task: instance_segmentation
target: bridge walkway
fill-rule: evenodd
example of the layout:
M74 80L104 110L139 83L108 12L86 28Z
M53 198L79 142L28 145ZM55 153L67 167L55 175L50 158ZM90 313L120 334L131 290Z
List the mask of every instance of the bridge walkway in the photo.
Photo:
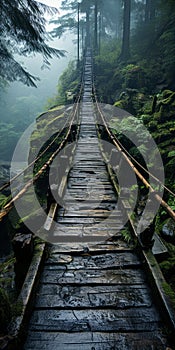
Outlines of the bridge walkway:
M96 130L94 110L91 96L92 88L92 73L91 56L87 55L85 64L84 83L81 112L81 126L73 164L69 176L68 185L63 198L64 206L59 209L57 216L57 223L52 233L54 237L58 239L58 244L48 245L48 254L40 280L33 312L30 320L27 338L23 350L110 350L114 349L121 350L165 350L168 345L164 332L164 321L156 306L155 301L144 267L144 262L137 254L134 242L127 243L122 236L123 214L117 205L117 196L111 183L107 169L101 154Z

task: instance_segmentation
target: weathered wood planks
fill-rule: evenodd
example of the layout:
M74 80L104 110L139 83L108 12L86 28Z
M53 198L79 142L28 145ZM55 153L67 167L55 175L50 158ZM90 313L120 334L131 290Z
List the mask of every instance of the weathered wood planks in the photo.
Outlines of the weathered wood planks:
M55 227L51 234L57 243L49 246L48 257L41 277L36 299L35 306L30 322L28 336L23 350L134 350L140 349L145 350L165 350L168 343L163 334L163 324L158 311L154 305L154 300L143 268L144 262L139 259L132 245L128 245L122 238L121 229L123 225L123 213L117 206L117 196L110 182L104 161L102 160L95 128L94 110L91 98L92 85L91 56L89 52L86 59L84 78L84 93L82 98L81 119L81 127L73 164L69 175L68 184L63 200L64 205L59 210ZM101 243L95 244L92 240L100 237ZM59 241L59 237L64 237L64 244ZM115 240L111 241L111 236L115 236ZM77 243L72 243L73 237Z

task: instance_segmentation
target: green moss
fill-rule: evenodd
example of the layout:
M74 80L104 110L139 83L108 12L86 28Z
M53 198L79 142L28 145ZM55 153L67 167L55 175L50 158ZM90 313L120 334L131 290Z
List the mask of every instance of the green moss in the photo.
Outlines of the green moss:
M168 97L167 94L165 94L167 95L162 94L163 100L162 99L162 104L167 105L174 105L175 97L175 92L171 91L171 94L170 91ZM165 97L166 96L166 99Z
M115 102L114 106L122 109L126 108L126 104L124 100L120 100L116 102Z
M169 276L171 276L174 271L175 273L175 258L169 258L169 259L164 261L160 263L160 266L164 275Z
M170 90L164 90L162 94L162 96L164 99L169 98L170 95L171 97L172 91Z
M64 105L59 105L61 106L55 106L49 109L49 112L57 111L61 111L62 109L63 107L64 109Z
M50 127L52 127L52 125L59 121L61 118L64 118L64 113L63 113L59 115L50 120L47 124L47 128Z
M1 319L0 326L0 332L4 333L5 332L7 331L7 327L11 319L12 312L10 303L8 295L4 289L2 288L0 288L0 321Z
M165 293L170 299L171 302L174 309L175 309L175 294L171 287L168 283L163 283L163 284L162 286Z
M16 317L20 316L23 310L23 302L19 300L18 301L12 304L11 306L11 310L12 318L16 318Z
M45 131L44 130L40 131L42 130L34 130L34 131L31 136L30 140L31 142L41 139L41 137L44 137L45 133Z

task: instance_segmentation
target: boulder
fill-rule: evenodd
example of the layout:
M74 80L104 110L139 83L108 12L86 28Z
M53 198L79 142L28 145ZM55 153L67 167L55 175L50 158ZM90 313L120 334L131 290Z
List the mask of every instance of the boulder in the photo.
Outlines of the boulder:
M174 223L173 219L169 218L163 223L162 230L161 234L163 238L167 241L171 243L174 243L175 245L175 221Z

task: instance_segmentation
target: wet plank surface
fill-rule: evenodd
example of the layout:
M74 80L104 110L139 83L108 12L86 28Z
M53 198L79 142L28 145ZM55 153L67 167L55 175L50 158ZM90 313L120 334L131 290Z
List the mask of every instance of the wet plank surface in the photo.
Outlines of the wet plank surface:
M41 281L44 283L67 284L87 284L85 285L103 284L105 289L105 285L109 284L114 285L119 284L123 284L123 285L131 283L132 284L140 284L145 282L145 277L142 270L126 269L127 270L113 270L115 271L107 270L103 271L99 270L90 270L86 269L84 270L70 271L68 272L65 267L61 266L59 270L53 271L44 270Z
M105 163L101 156L96 133L93 105L91 99L92 84L91 59L90 54L86 57L84 93L82 98L81 121L81 127L73 164L69 175L68 184L63 200L64 204L58 213L57 224L51 234L58 242L48 246L48 258L45 263L38 288L34 310L30 321L28 335L23 350L37 350L41 349L64 350L166 350L166 340L162 334L163 326L159 313L154 304L154 300L143 267L144 262L140 261L132 245L128 245L120 232L123 225L123 214L117 206L117 197L110 182ZM60 236L65 238L64 244L59 241ZM101 242L96 243L96 239L100 236ZM72 242L72 237L77 238L76 242ZM86 243L82 238L87 238Z
M28 337L29 343L28 350L36 349L37 350L42 349L63 350L61 349L72 350L133 350L140 349L149 350L154 349L159 350L164 349L164 341L160 339L160 333L156 332L123 333L118 334L116 333L82 332L84 333L63 333L53 332L51 333L46 331L45 333L35 332L34 334L30 332Z
M32 317L31 322L30 329L36 331L56 331L61 332L65 331L70 332L85 332L89 331L96 332L102 331L115 332L127 332L134 331L132 332L147 331L154 331L158 329L159 323L159 316L155 317L155 308L145 308L143 307L138 310L136 308L132 308L125 310L113 310L109 309L93 310L57 310L36 310Z
M47 304L47 307L52 309L57 308L72 308L76 309L80 308L82 309L89 308L110 307L114 308L116 307L124 309L124 308L137 307L141 306L143 307L147 307L151 306L150 298L150 294L147 288L140 287L140 285L135 285L125 286L125 290L123 290L123 285L117 285L114 287L110 285L105 287L101 285L87 286L77 286L69 285L63 286L50 284L48 285L43 285L40 290L40 295L36 302L36 308L44 308Z

